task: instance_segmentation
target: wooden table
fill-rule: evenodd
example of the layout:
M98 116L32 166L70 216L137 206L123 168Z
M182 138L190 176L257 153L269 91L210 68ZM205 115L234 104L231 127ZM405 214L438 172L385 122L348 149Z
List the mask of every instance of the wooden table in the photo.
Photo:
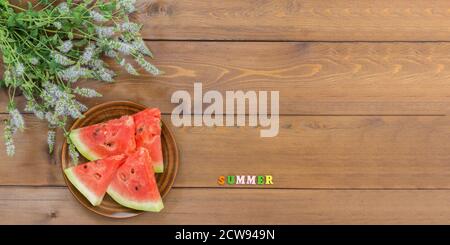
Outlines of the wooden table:
M450 121L447 115L450 108L450 2L445 0L301 0L157 0L141 1L137 18L144 24L143 34L156 55L155 64L167 73L160 77L119 75L116 85L90 81L83 84L98 89L105 97L87 102L89 106L111 100L126 99L161 108L165 119L170 121L170 114L175 106L169 101L173 92L180 89L192 91L194 81L203 82L204 90L275 90L280 91L280 134L273 138L259 138L259 129L252 127L172 127L180 149L180 170L173 189L165 201L166 208L159 214L148 213L132 219L116 220L101 217L86 210L74 200L64 184L59 164L60 151L49 157L45 143L46 125L30 115L26 116L27 130L17 140L17 155L13 158L5 157L3 143L0 147L0 223L19 224L330 224L450 223ZM274 178L274 186L221 187L216 184L217 176L234 174L271 174ZM5 118L6 95L2 90L0 98L1 118Z

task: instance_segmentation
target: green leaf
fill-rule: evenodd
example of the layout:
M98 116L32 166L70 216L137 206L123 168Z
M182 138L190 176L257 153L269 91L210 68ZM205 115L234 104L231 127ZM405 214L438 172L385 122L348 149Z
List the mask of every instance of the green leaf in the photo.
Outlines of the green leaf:
M54 46L59 45L59 39L58 35L54 35L50 38L49 42L50 40L50 43Z
M74 18L73 21L76 26L77 25L81 25L83 18L82 19L82 14L79 10L74 12L73 13Z
M12 63L10 58L8 57L10 56L3 56L3 63L6 64L11 64Z
M31 34L31 36L35 38L38 37L39 31L37 30L40 30L36 28L32 30L30 34Z
M68 22L65 21L60 24L62 24L62 28L61 30L65 32L67 32L71 31L72 27L72 25Z
M57 63L53 61L51 61L49 65L50 68L53 73L55 73L58 67L59 67Z
M87 39L83 39L78 41L77 41L73 43L75 47L85 47L83 46L87 45L88 42Z
M93 34L95 33L95 28L93 26L89 26L87 29L88 34L92 35Z
M24 20L23 22L24 14L22 11L21 13L17 14L17 18L15 20L18 25L22 27L25 27L26 26Z
M7 20L7 26L10 27L15 27L16 25L15 14L14 16L13 14L9 16Z

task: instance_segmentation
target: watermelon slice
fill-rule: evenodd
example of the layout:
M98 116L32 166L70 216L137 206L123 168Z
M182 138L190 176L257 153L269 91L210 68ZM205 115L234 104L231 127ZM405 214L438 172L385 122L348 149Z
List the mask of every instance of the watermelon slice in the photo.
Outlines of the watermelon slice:
M144 147L149 151L152 161L153 168L156 173L162 173L164 169L163 158L161 144L161 113L159 109L155 108L149 108L137 113L133 116L134 118L136 129L136 147Z
M93 206L98 206L101 202L105 194L107 189L115 174L118 168L124 163L126 158L125 155L117 155L111 157L82 164L69 168L65 169L64 172L69 180L89 201Z
M138 210L158 212L164 207L158 188L153 169L150 164L151 159L147 149L143 148L138 148L134 154L128 156L127 160L125 162L117 171L112 181L107 190L107 192L115 201L124 206Z
M121 154L129 154L135 150L135 140L134 136L135 132L135 124L132 116L123 116L123 117L105 122L77 129L71 131L69 137L80 153L86 158L92 161L93 160L102 159L111 156Z

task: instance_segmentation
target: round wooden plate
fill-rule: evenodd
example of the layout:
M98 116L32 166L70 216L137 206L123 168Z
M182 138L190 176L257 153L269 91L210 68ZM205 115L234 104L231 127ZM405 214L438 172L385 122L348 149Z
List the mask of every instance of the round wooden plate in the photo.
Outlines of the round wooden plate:
M148 107L133 102L125 101L114 101L98 105L92 108L85 113L83 118L77 119L72 126L70 130L107 121L111 119L118 118L124 115L130 115L138 112ZM178 149L172 133L162 119L162 146L164 166L164 172L160 174L155 174L162 199L167 195L171 188L175 179L177 173L179 162ZM70 183L63 172L64 179L70 191L79 202L88 209L98 214L109 217L116 218L126 218L135 216L144 212L125 207L117 203L110 197L106 194L102 202L99 206L92 206L89 201ZM65 141L62 148L61 161L61 167L64 169L75 165L70 159L68 152L68 148L67 141ZM80 156L79 163L88 162L88 160Z

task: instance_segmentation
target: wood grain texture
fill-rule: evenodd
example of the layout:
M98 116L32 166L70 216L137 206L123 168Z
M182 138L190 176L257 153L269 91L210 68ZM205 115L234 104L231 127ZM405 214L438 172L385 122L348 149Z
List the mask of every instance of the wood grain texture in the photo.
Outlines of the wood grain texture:
M252 175L269 174L274 175L274 185L262 187L277 188L410 188L450 188L450 168L448 163L450 159L450 147L447 143L450 139L450 118L435 116L296 116L281 116L280 121L280 134L273 138L259 138L259 128L247 127L193 127L175 128L171 126L180 150L180 167L175 183L175 187L218 187L216 181L220 175L247 174ZM28 128L23 137L17 138L17 155L13 158L8 158L4 154L0 154L0 185L63 185L62 174L55 159L59 159L60 143L58 143L57 156L49 157L46 151L45 140L45 125L27 116ZM164 116L164 120L170 122L169 116ZM1 143L0 152L4 152L4 147ZM262 186L250 186L258 189Z
M228 90L280 91L280 114L323 115L367 115L444 114L448 112L450 107L450 43L292 43L192 42L150 42L156 56L155 63L167 74L160 77L153 77L144 73L139 78L122 73L117 78L117 84L108 84L97 82L79 82L78 86L92 87L100 91L104 96L99 99L83 100L90 106L102 102L114 100L130 100L153 106L159 106L164 113L170 113L176 105L169 102L174 91L181 90L193 91L194 82L202 82L204 91L217 90L223 93ZM0 94L0 112L6 110L6 91L2 90ZM115 66L115 70L121 71Z
M66 188L52 187L33 188L29 187L0 187L0 208L1 224L172 224L176 225L187 224L343 224L448 224L450 215L448 204L450 200L450 190L435 190L431 191L417 190L393 190L389 191L369 190L260 190L236 189L193 189L189 188L173 189L165 202L165 209L160 213L147 213L132 219L120 220L110 219L93 214L77 203Z
M181 1L171 0L141 0L137 19L144 24L143 33L144 37L150 39L159 39L178 40L182 39L205 40L247 40L334 41L450 41L450 2L445 0L397 0L393 1L387 0L342 0L338 1L330 0L229 0L225 1L215 0L185 0Z
M171 94L179 89L192 92L194 81L203 82L204 90L217 90L223 93L228 90L280 90L280 132L278 137L265 139L259 137L259 127L196 127L172 128L180 150L180 170L173 189L168 195L163 212L119 221L96 216L78 204L65 186L59 163L62 136L58 135L57 151L51 156L46 153L46 125L27 114L27 130L16 139L17 153L14 158L6 158L4 144L0 144L0 224L343 224L444 224L449 222L450 184L450 117L446 116L450 107L450 2L445 0L378 0L343 0L339 1L325 0L138 0L138 11L133 18L144 25L143 34L156 56L154 63L166 72L164 76L154 77L147 75L135 77L120 73L115 84L84 81L76 85L96 88L105 97L93 100L81 100L89 106L112 100L130 100L162 108L166 122L175 105L170 103ZM272 174L275 185L223 188L216 185L217 176L235 174ZM5 119L6 93L0 90L0 120ZM23 108L23 98L18 96L19 106Z

